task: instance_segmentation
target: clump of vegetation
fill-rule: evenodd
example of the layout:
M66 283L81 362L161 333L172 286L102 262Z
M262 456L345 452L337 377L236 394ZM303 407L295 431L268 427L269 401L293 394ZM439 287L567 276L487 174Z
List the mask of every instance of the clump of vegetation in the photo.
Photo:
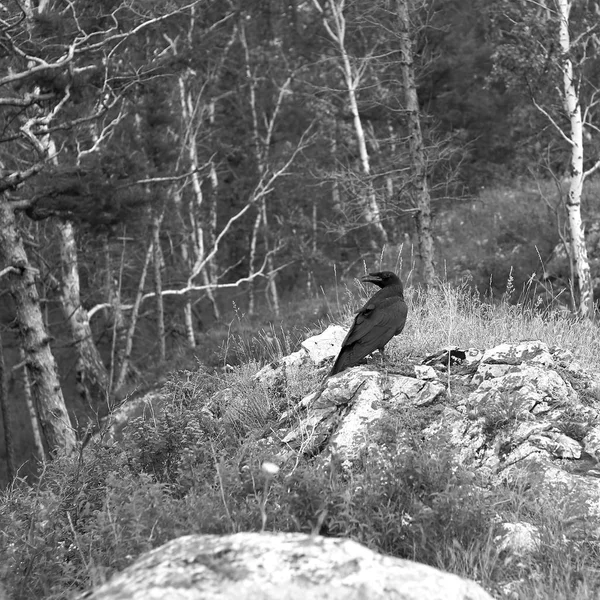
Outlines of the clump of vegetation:
M0 497L0 573L13 599L58 598L97 585L135 560L143 552L180 535L194 533L224 534L240 531L294 531L352 538L379 552L420 561L477 580L498 597L591 599L600 580L593 567L598 550L583 530L576 545L559 526L569 509L534 488L492 484L465 464L457 464L443 436L427 438L422 431L440 408L400 411L375 435L355 466L300 456L277 472L264 467L275 459L268 432L276 429L279 416L319 384L319 375L308 367L267 387L253 379L260 364L254 361L221 374L189 369L172 373L164 390L167 401L148 418L130 421L118 446L106 447L93 440L78 456L58 459L46 465L35 483L17 479ZM490 306L463 288L445 285L425 295L409 291L412 314L405 332L392 343L392 358L409 357L450 344L480 347L530 337L570 348L585 367L596 366L599 346L587 324L576 325L557 316L541 317L527 307ZM530 522L541 534L540 549L518 560L500 551L495 539L500 522ZM501 427L519 415L508 406L503 413L488 413L489 427ZM570 433L587 415L575 413L564 422Z

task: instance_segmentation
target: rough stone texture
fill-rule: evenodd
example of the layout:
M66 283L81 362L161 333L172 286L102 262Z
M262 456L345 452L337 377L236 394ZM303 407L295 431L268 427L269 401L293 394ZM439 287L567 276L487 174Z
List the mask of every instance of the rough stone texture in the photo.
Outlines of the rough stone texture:
M583 446L585 451L595 458L598 461L600 461L600 425L595 425L589 429L582 441Z
M535 340L497 346L486 350L446 348L428 357L416 373L428 379L408 377L357 366L325 381L321 389L310 394L284 416L280 441L285 448L311 455L323 454L325 459L333 453L350 466L371 441L373 431L393 418L391 412L406 407L418 411L436 407L422 434L448 446L457 462L476 471L493 482L523 482L544 494L553 494L562 505L570 507L572 517L567 528L575 532L583 527L600 536L600 390L597 376L586 372L575 362L571 353Z
M438 374L432 366L424 365L417 365L413 368L415 369L415 374L418 379L429 380L435 380L439 379Z
M300 534L237 533L229 536L193 535L178 538L144 555L112 580L85 597L91 600L392 600L493 600L478 584L418 563L380 555L353 541Z
M347 330L339 326L331 325L322 333L316 336L311 337L303 341L301 345L308 353L311 359L315 364L319 364L328 359L337 356L347 332Z
M537 363L542 364L547 366L553 364L553 359L546 344L538 340L527 341L516 344L505 343L485 351L481 359L481 364L499 364L518 365L524 362Z
M305 397L299 404L296 410L301 409L303 415L291 428L282 440L285 445L301 451L307 455L314 455L325 447L334 452L343 461L356 459L361 449L366 445L369 433L368 427L388 417L385 406L406 404L423 407L434 403L437 397L445 392L443 384L392 374L387 375L367 368L355 367L344 372L334 378L327 379L322 389ZM290 420L291 412L283 414L282 421Z
M280 360L265 366L254 375L255 380L268 387L272 387L280 380L284 379L288 370L294 369L298 369L304 364L311 360L307 350L303 349L284 357Z
M301 342L301 349L277 361L271 363L262 368L255 376L255 380L268 387L272 387L285 380L288 373L305 365L320 365L325 361L337 355L347 331L343 327L331 325L319 335L313 336Z
M152 390L139 397L127 400L107 417L104 423L101 433L96 435L103 444L110 445L119 442L122 438L122 432L126 424L132 420L139 417L146 417L150 415L161 406L164 401L165 396L164 392L157 390Z

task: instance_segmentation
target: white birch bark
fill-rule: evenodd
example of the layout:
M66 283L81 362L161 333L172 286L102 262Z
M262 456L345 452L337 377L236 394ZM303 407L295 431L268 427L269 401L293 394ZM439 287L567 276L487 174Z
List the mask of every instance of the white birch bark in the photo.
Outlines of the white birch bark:
M60 293L61 307L73 341L77 355L75 368L76 372L77 389L84 402L90 407L97 408L101 402L106 402L108 393L108 373L94 342L88 313L81 304L80 283L77 250L74 227L69 221L57 221L56 226L59 236L61 263L61 278Z
M133 340L137 324L139 310L142 300L144 288L150 261L153 254L153 242L151 242L148 248L138 286L136 297L132 311L126 336L124 351L117 378L114 387L115 391L119 390L123 387L129 369L129 365L133 344Z
M556 5L558 10L559 26L559 40L562 53L563 94L565 107L570 123L570 181L567 202L567 209L571 248L571 255L574 262L577 279L578 299L578 312L581 317L588 318L593 317L593 294L589 262L586 245L581 209L581 202L584 174L583 127L580 100L577 86L574 78L572 61L570 57L571 47L569 28L569 22L572 0L557 0Z
M263 178L268 171L269 149L273 135L275 125L285 96L290 92L291 76L280 86L277 99L271 115L263 115L266 128L265 134L261 135L259 124L259 111L257 103L257 77L252 73L249 49L244 30L241 26L240 31L240 39L245 53L245 68L249 86L249 103L252 120L253 142L259 177ZM280 306L278 290L275 277L276 272L267 234L268 227L266 202L268 197L264 195L258 200L257 213L252 229L249 252L249 277L251 281L249 288L248 312L251 316L255 313L256 291L255 273L258 250L258 238L262 228L263 234L263 242L267 265L267 290L276 316L280 315Z
M328 34L337 47L340 56L341 66L347 93L350 111L352 115L354 128L362 172L368 179L371 174L371 165L365 133L358 106L357 93L361 78L361 72L353 66L345 44L346 26L344 12L345 0L328 0L327 5L331 17L326 16L325 11L317 0L312 0L315 6L323 16L323 23ZM382 248L388 241L387 233L382 223L382 213L372 184L369 180L366 196L366 201L363 207L363 215L367 224L371 225L377 232L380 239L378 244L374 239L372 245L374 250Z
M190 91L187 84L187 76L180 76L178 80L182 122L187 124L185 139L188 161L192 171L190 176L194 198L194 202L190 210L190 221L192 225L192 236L194 243L195 264L201 263L206 256L204 227L201 216L204 209L204 196L202 188L202 183L199 173L201 167L197 151L196 130L197 111ZM188 281L188 286L192 285L192 278L200 276L213 309L213 313L216 319L220 319L220 312L212 288L215 281L211 280L209 266L213 261L207 261L207 265L198 271L193 266L190 270L190 277ZM192 308L187 306L183 309L189 313ZM193 324L189 320L188 325Z

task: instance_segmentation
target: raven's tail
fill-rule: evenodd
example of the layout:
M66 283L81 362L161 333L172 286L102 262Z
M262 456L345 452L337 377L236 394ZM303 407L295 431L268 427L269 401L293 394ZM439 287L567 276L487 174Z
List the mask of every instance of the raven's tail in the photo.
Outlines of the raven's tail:
M350 363L347 359L346 354L342 348L328 376L329 377L341 372L347 368Z

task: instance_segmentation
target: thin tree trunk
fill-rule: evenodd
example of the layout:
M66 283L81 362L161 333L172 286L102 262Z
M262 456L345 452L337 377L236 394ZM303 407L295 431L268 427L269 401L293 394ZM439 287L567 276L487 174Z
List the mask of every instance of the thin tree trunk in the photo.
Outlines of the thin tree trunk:
M126 328L121 305L121 298L122 276L126 243L126 238L123 236L123 244L121 256L121 262L118 281L116 280L113 267L108 236L104 236L103 241L103 247L105 267L105 293L108 303L112 306L108 313L108 324L112 327L111 346L111 356L109 376L109 388L111 396L115 391L114 384L117 370L123 362L123 354L125 346L126 336Z
M388 120L388 130L390 138L390 142L389 153L390 156L396 156L397 148L396 142L396 138L393 126L390 119ZM392 202L394 195L394 180L391 174L386 174L385 179L386 189L388 201Z
M192 298L189 292L184 299L184 323L186 339L190 348L196 348L196 343L193 319L192 304ZM189 236L184 230L180 245L179 243L182 261L190 273L192 270L192 265ZM179 218L182 225L185 223L181 194L179 190L175 189L173 195L174 201ZM192 280L188 278L188 287L193 284Z
M270 295L272 303L272 309L276 318L280 318L280 300L276 280L275 265L274 267L273 253L269 253L267 257L268 281L267 285L268 295ZM264 234L265 246L268 251L268 241L267 237L268 225L268 218L266 208L266 201L263 201L261 205L263 229Z
M162 274L161 270L162 264L162 260L160 244L160 227L162 219L162 215L154 217L152 221L153 258L154 276L154 285L157 319L157 331L159 346L159 357L162 362L166 361L166 341L164 315L164 303L162 293Z
M81 306L80 285L77 251L74 228L71 222L59 220L56 224L59 234L62 276L60 289L61 307L74 342L77 355L76 364L76 375L78 391L84 402L90 407L97 408L100 402L107 400L109 381L108 373L94 342L87 311Z
M399 33L402 77L405 94L406 110L408 130L408 139L412 177L412 186L414 190L417 212L416 216L419 251L422 267L423 282L427 286L433 285L435 276L434 265L434 248L431 221L431 203L427 177L427 167L421 128L419 103L415 81L412 45L410 33L410 24L407 0L398 0L397 5L399 21Z
M249 99L250 111L252 119L254 150L259 177L262 178L267 173L269 148L272 140L274 127L285 96L290 92L291 74L280 88L277 99L270 118L265 113L264 118L266 126L266 132L263 139L260 134L259 123L259 110L257 102L257 79L252 72L250 61L250 54L244 28L240 28L240 37L245 53L245 69L249 84ZM249 271L250 283L248 312L252 315L255 311L256 282L253 278L257 251L257 241L261 226L263 230L264 251L267 255L267 266L268 270L267 293L270 294L273 305L273 309L278 317L280 303L275 276L273 255L269 253L269 240L267 236L267 225L266 196L262 196L258 209L258 213L253 226L250 244Z
M180 100L182 119L189 129L187 133L187 147L189 164L192 169L191 179L194 196L194 207L198 216L190 215L193 227L196 244L195 250L197 263L201 262L205 256L204 232L202 224L202 213L204 200L201 181L198 173L200 166L196 143L195 115L194 104L191 93L187 88L185 76L179 76L179 82ZM216 319L220 319L220 313L212 289L208 286L206 293L213 308L213 313ZM208 264L200 274L205 285L209 286L215 282L211 280Z
M323 23L328 34L337 46L341 60L341 65L350 109L353 119L354 128L360 159L361 169L367 180L367 186L366 201L363 206L363 215L367 224L371 225L377 233L379 240L371 239L372 250L380 250L388 241L387 233L382 223L382 215L372 182L370 181L371 169L370 159L363 125L358 108L357 91L360 80L360 75L352 66L345 42L346 24L344 13L344 0L328 0L328 13L326 13L317 0L312 2L323 16Z
M9 484L12 482L15 472L15 454L13 438L13 428L12 407L8 397L8 392L6 371L6 367L4 359L3 344L1 334L0 337L0 406L3 422L5 446L6 450L6 459L7 477Z
M130 320L129 327L127 332L122 362L121 362L118 376L114 388L116 392L123 386L129 369L129 365L138 315L149 265L153 252L153 243L150 243L146 255L144 264L140 278L136 297Z
M210 247L214 246L217 237L218 215L217 209L219 180L215 163L211 157L210 164L209 175L212 191L210 199L208 226L208 242ZM215 256L208 261L207 268L209 280L213 283L217 283L217 277L218 267ZM209 107L209 122L214 128L215 120L215 101L211 100ZM214 300L213 307L215 319L220 320L221 315L218 303Z
M340 44L340 51L342 55L345 79L348 94L350 109L352 115L357 144L359 150L360 162L363 174L369 178L371 174L371 167L364 129L360 115L356 95L358 80L353 76L352 69L349 58L342 41ZM383 226L381 212L371 180L367 182L367 201L365 205L364 212L365 220L374 227L380 237L380 241L379 245L373 244L374 249L379 249L388 242L387 232Z
M249 283L248 306L248 315L255 315L256 295L256 279L253 277L255 273L255 264L257 252L257 248L258 236L262 219L262 213L260 205L252 228L249 252L249 271L248 275L251 279Z
M313 254L313 258L315 260L318 249L318 201L315 195L312 202L312 215L311 219L312 233L312 240L311 249Z
M570 234L571 252L575 267L579 297L577 303L579 316L586 318L592 318L594 311L592 284L581 211L581 199L583 187L584 171L583 130L581 110L577 86L574 80L573 69L571 58L571 45L569 29L569 20L572 3L570 0L558 0L556 4L558 9L559 27L559 38L562 54L563 90L565 105L565 109L570 120L571 129L570 134L571 147L570 164L570 182L567 200L567 211Z
M23 386L23 393L30 418L34 442L35 454L37 458L42 462L45 458L45 451L40 428L38 414L33 401L31 389L31 384L27 369L25 366L22 370ZM20 362L25 363L25 353L22 346L19 347Z
M17 324L25 352L26 365L32 384L32 394L39 416L41 426L48 449L52 452L60 452L69 453L74 450L76 442L75 432L71 425L57 373L56 364L50 348L50 339L43 321L36 284L36 273L29 263L18 229L14 212L7 199L0 199L0 264L13 267L14 271L7 275L9 290L15 302Z

